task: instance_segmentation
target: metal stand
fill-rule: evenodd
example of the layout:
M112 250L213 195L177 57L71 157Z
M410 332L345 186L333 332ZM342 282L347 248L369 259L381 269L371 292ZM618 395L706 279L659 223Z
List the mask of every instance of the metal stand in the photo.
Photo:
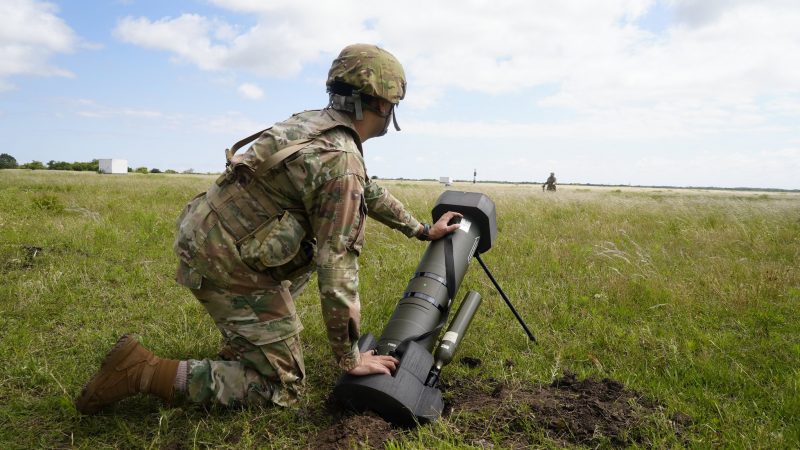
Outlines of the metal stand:
M536 342L536 339L524 321L511 303L510 301L495 279L486 265L483 261L479 254L475 253L475 257L478 261L485 272L494 285L495 287L526 333L531 341Z

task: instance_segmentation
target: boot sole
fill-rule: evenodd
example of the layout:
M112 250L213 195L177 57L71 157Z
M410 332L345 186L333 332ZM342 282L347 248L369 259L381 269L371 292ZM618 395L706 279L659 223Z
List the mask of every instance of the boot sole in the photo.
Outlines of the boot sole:
M105 356L98 371L93 376L83 387L80 395L76 398L75 403L76 408L80 413L89 415L94 414L101 410L103 406L92 405L90 402L94 395L97 385L102 384L106 375L104 370L108 367L112 368L127 357L131 350L135 347L138 342L132 334L124 334L118 340L112 348Z

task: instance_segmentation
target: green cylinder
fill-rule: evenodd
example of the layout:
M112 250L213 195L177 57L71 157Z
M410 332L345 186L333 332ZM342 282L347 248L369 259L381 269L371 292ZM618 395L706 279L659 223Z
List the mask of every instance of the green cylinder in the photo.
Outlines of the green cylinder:
M435 353L435 367L438 371L444 366L451 362L457 349L473 318L476 311L480 305L482 300L480 294L474 291L469 291L463 300L455 316L451 322L449 327L443 336Z
M431 352L438 335L434 332L439 324L446 321L452 301L448 294L447 284L446 255L448 247L452 248L453 273L450 277L452 284L452 291L455 296L481 239L481 230L469 215L465 214L460 222L460 228L447 237L430 243L394 312L380 338L377 347L378 354L390 354L405 340L412 339ZM418 339L428 333L426 337Z

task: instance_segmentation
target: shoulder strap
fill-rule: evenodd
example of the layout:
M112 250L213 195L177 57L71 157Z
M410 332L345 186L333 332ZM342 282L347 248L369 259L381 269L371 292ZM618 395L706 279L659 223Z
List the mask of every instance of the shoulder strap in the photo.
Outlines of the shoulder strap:
M270 128L268 128L258 132L239 141L234 144L230 149L226 149L226 165L230 164L232 158L239 149L244 146L255 140Z
M262 164L259 165L255 173L256 177L265 173L289 157L303 148L314 139L312 138L307 138L302 140L290 141L288 146L283 148L265 159Z
M306 139L290 141L288 146L283 148L265 159L263 163L258 168L255 174L261 175L304 147L308 143L314 139L310 137ZM234 176L235 171L231 164L232 158L239 149L244 146L260 137L267 129L265 129L239 141L233 145L230 149L226 149L226 169L216 181L216 185L221 185Z

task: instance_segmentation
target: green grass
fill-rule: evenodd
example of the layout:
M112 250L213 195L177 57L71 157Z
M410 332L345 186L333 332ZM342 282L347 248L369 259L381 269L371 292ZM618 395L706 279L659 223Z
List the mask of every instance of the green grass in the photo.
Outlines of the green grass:
M614 378L664 405L664 417L653 419L643 432L652 446L798 448L800 435L800 195L789 193L756 194L712 191L566 188L545 195L537 186L455 184L454 189L485 191L498 205L498 240L483 258L539 339L539 344L531 344L477 265L471 268L460 290L476 289L485 300L458 354L481 358L483 366L473 369L454 363L443 371L443 380L476 377L527 383L548 382L567 368L580 375ZM174 222L185 202L211 184L212 176L133 174L112 177L89 173L2 170L0 182L0 448L37 447L121 448L200 447L243 448L307 446L315 432L332 425L324 403L338 375L327 345L314 282L297 303L306 329L303 335L309 390L300 409L183 407L169 409L146 397L128 400L99 417L77 415L71 401L117 337L123 332L138 332L144 344L164 357L213 357L221 343L217 330L190 293L172 281L176 262L171 250ZM422 244L370 221L361 261L362 329L379 335L425 248ZM393 448L459 448L476 444L458 431L463 422L485 418L458 416L407 432L389 445ZM442 187L431 182L386 182L387 187L425 221ZM677 438L665 418L678 410L694 418L684 436ZM559 447L540 429L528 433L540 447Z

